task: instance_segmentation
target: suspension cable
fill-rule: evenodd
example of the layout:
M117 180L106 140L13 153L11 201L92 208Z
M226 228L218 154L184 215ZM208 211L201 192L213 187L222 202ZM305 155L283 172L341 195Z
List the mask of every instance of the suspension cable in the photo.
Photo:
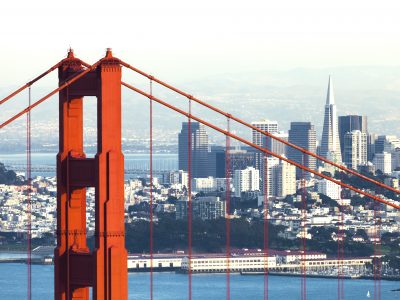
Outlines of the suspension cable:
M394 188L361 174L354 170L348 168L344 166L331 161L324 157L316 154L305 149L301 147L291 143L284 139L277 137L272 134L244 121L239 118L229 114L216 107L205 102L177 88L164 82L159 79L144 72L126 63L127 62L120 61L121 65L145 77L149 78L153 78L154 81L163 86L185 97L190 97L193 101L226 117L230 116L231 119L245 126L277 141L284 144L305 154L314 157L339 169L368 181L386 189L394 192L400 195L400 190Z
M338 194L339 198L338 209L338 222L337 247L338 245L337 254L337 269L338 283L337 292L338 300L344 300L344 275L345 277L344 270L344 244L345 240L344 225L344 202L341 196L340 186L338 186Z
M302 205L301 214L302 216L301 221L302 225L301 228L302 236L301 234L302 248L302 258L301 271L302 275L301 280L301 299L306 300L307 293L306 292L306 279L307 273L306 275L307 270L306 266L307 258L307 250L306 246L307 230L306 224L307 218L307 197L306 182L305 173L304 169L301 169L301 193ZM302 158L302 165L305 166L305 156L303 153Z
M192 300L192 265L191 267L192 259L192 187L192 182L191 184L192 176L192 146L193 148L192 141L191 116L192 114L192 99L188 96L188 115L187 113L188 121L187 127L188 131L188 190L188 196L187 209L188 219L187 217L188 225L188 300Z
M263 235L264 257L264 300L268 300L269 294L269 248L268 244L269 234L269 199L268 195L269 191L268 187L269 183L268 182L269 178L268 159L267 155L263 152L263 158L264 162L263 173L264 174L262 183L263 183L264 196L263 197ZM268 143L264 143L267 150Z
M229 135L226 135L225 163L225 175L226 179L225 198L225 209L226 241L226 299L229 300L230 298L230 178L231 174L230 165L230 139ZM228 116L227 121L227 132L230 132L230 119Z
M62 61L60 61L49 69L35 78L16 90L1 100L0 101L0 105L4 104L6 102L24 90L29 87L34 83L47 75L53 71L61 65Z
M318 172L292 160L256 145L241 137L232 133L228 133L227 131L222 129L215 125L191 114L190 114L190 118L206 126L231 137L232 138L258 150L264 153L269 154L273 156L290 164L300 168L319 177L326 179L341 186L349 189L361 195L366 196L374 200L396 209L400 209L400 205L393 203L376 196L335 179L331 177ZM188 113L168 103L137 88L122 81L122 85L148 98L152 97L153 100L162 105L179 113L180 114L188 117L189 115Z
M26 170L26 174L27 186L26 190L27 194L27 277L27 299L31 300L32 281L31 268L31 255L32 251L31 246L32 232L32 228L31 224L32 220L31 216L32 212L31 201L31 190L32 186L31 177L31 115L30 110L26 116L26 163L27 161ZM28 106L32 105L31 104L31 88L29 85L28 96Z
M373 244L374 252L373 269L374 289L374 300L380 300L381 296L381 289L380 285L381 277L381 255L380 251L381 235L380 228L381 224L380 207L380 203L374 203L374 240Z
M38 100L10 118L4 122L0 124L0 129L1 129L12 122L28 112L49 98L55 94L61 91L88 73L93 70L102 62L104 58L103 58L83 71L75 75L69 80L65 81L62 85L52 91L45 96Z
M150 164L150 220L150 299L153 300L153 103L152 98L149 98L149 115L150 135L149 144L150 158L149 156ZM153 83L150 79L150 95L154 94L153 93Z

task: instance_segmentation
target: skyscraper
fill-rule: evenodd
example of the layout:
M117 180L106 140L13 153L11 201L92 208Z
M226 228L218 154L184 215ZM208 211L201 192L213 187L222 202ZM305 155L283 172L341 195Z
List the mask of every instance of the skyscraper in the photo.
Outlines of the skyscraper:
M314 126L309 122L291 122L290 126L289 135L289 142L307 150L313 153L316 153L316 132ZM298 163L303 163L303 157L304 155L304 162L305 166L313 170L316 170L316 158L308 155L305 155L301 152L291 147L288 147L288 158ZM301 170L297 168L296 173L298 178L301 176Z
M344 140L345 134L354 130L358 130L363 133L368 134L367 121L367 116L353 115L348 115L346 116L339 116L338 121L339 130L340 148L341 146L342 159L344 162Z
M191 140L191 178L204 178L208 176L208 166L207 162L208 156L208 136L203 125L201 125L197 122L190 122ZM178 148L179 169L184 171L188 171L189 161L188 152L189 146L189 129L188 122L183 122L181 131L178 137Z
M269 137L265 137L264 140L264 147L265 147L269 150L279 155L283 155L287 156L287 145L281 142ZM279 132L274 133L274 137L275 136L283 140L288 141L288 133L281 131Z
M375 150L375 143L378 137L377 134L373 133L369 133L367 136L367 160L370 162L372 162L374 156L376 151Z
M253 122L251 124L256 127L264 131L266 131L272 134L274 134L278 132L278 125L277 121L274 121L265 120L261 121ZM261 147L265 146L265 136L261 133L253 129L252 132L252 142L257 145Z
M256 127L264 131L268 132L272 134L276 134L278 131L278 125L277 121L274 121L265 120L261 121L253 122L251 124ZM260 172L260 177L263 183L263 192L265 188L264 181L264 158L265 154L261 152L257 152L256 155L256 168L261 171ZM253 129L252 132L252 142L257 145L261 147L267 147L266 142L265 135Z
M338 122L336 109L336 105L334 99L333 85L331 77L329 77L327 96L325 108L324 120L322 136L321 143L321 155L326 158L337 163L342 163L340 144L338 129Z
M354 130L350 132L347 132L344 136L344 141L343 162L350 168L356 169L359 165L363 165L367 163L367 134L358 130Z

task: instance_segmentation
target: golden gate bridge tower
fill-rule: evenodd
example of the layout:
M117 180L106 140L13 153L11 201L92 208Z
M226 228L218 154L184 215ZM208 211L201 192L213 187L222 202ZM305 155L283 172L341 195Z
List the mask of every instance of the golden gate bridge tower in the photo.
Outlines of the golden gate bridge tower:
M112 52L108 48L106 56L95 68L73 83L59 93L59 152L57 156L57 246L55 250L55 300L81 299L89 300L89 287L92 287L94 299L127 299L127 253L125 248L124 227L124 159L121 149L121 70L120 61L112 56ZM85 96L97 96L97 125L98 143L97 152L94 158L86 158L83 148L83 102ZM95 187L95 249L90 253L86 243L86 187ZM83 62L74 57L71 49L68 56L58 68L60 86L66 83L72 76L84 71Z

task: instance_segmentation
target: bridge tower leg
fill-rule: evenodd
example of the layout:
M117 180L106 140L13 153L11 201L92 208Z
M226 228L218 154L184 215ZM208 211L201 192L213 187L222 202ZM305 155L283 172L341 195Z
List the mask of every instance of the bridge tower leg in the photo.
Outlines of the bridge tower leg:
M92 287L94 300L127 300L127 253L125 247L124 224L124 160L121 148L121 68L118 60L112 56L111 50L108 50L106 56L96 68L62 91L59 96L60 132L60 148L57 158L57 247L55 251L55 300L89 300L89 288ZM87 158L83 150L83 96L97 96L97 153L94 158ZM95 245L92 253L88 248L86 240L86 187L95 187ZM61 85L71 76L83 70L82 62L70 52L59 68L59 81Z

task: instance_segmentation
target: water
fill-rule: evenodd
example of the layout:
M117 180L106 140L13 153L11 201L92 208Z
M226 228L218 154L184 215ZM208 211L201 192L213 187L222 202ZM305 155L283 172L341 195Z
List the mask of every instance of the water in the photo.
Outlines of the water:
M0 300L26 299L26 264L0 264ZM166 300L175 299L187 299L188 276L183 274L167 273L154 273L154 299ZM205 299L209 300L225 298L226 274L200 274L193 276L193 299ZM231 274L231 299L263 299L263 276L244 276ZM32 276L33 300L53 299L53 265L32 265ZM301 279L295 277L269 276L269 299L300 299ZM337 299L337 279L327 279L307 278L307 299L314 300L330 300ZM129 299L149 299L150 274L146 273L129 273ZM374 284L373 280L345 280L344 286L345 292L345 299L368 299L366 295L369 289L373 300ZM400 288L400 282L386 281L381 281L381 300L400 299L400 292L392 292L391 290Z
M148 170L150 165L149 162L149 153L128 153L124 154L125 160L125 169L130 170ZM156 153L153 156L153 170L176 170L178 167L178 154L162 153L164 154ZM32 166L34 170L36 166L50 166L55 167L56 163L56 153L32 153ZM0 162L9 165L18 166L24 169L26 162L26 154L22 153L18 154L0 154ZM33 176L55 176L55 171L51 172L33 172ZM93 157L95 154L87 154L87 157Z

